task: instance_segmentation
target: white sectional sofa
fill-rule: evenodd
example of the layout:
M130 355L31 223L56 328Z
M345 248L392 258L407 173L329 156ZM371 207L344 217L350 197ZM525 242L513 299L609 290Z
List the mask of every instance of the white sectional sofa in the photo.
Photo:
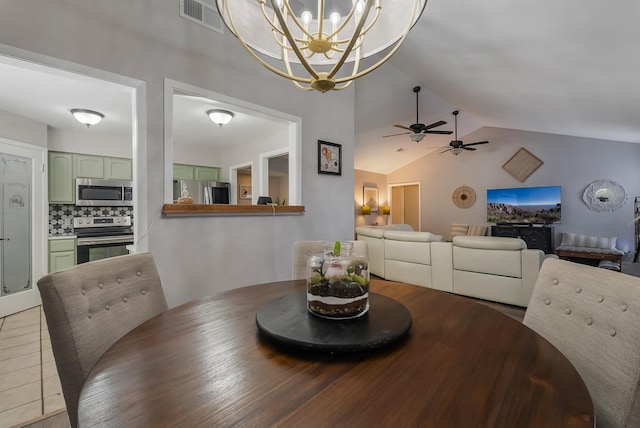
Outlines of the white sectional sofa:
M385 279L418 285L467 296L525 307L527 306L545 254L542 250L527 249L525 241L517 238L478 236L455 236L452 242L443 242L441 236L425 232L408 231L406 227L398 228L396 224L396 230L388 228L356 227L357 239L368 242L369 254L370 272Z
M441 241L443 237L426 232L402 231L398 230L389 230L384 233L383 245L384 243L384 278L393 281L403 282L432 288L432 266L431 243Z
M407 224L392 224L394 225L380 226L360 226L356 228L357 240L359 240L367 242L369 258L369 271L373 274L385 278L385 261L384 238L385 231L413 231L413 228Z

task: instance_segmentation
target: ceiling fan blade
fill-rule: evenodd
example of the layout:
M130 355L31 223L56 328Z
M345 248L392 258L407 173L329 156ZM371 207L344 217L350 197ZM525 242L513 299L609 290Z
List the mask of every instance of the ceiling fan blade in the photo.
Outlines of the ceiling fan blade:
M466 145L462 147L462 149L470 151L474 151L478 149L474 148L467 147Z
M408 130L411 131L412 131L412 129L408 127L401 125L396 125L398 124L394 125L393 126L395 127Z
M451 150L452 150L452 148L448 148L450 149L447 149L439 153L440 154L447 152Z
M489 143L489 141L479 141L481 142L476 142L468 144L463 145L465 146L469 146L485 144Z
M405 133L401 133L388 135L383 136L383 138L388 137L396 136L400 135L404 135L414 133L412 132L403 132Z
M441 120L433 123L429 125L427 125L423 128L426 130L440 126L445 125L447 122Z
M453 131L447 131L431 130L427 130L423 132L425 133L434 134L449 135L453 133Z

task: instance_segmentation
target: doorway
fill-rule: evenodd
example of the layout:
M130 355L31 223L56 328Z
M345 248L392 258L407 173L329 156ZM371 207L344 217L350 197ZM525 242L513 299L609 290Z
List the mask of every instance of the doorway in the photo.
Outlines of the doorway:
M230 203L240 205L252 205L253 195L252 163L241 165L237 165L230 168L231 186L232 186L231 193L231 199Z
M410 183L390 184L388 187L388 192L391 196L391 224L408 224L412 226L415 231L421 231L421 213L420 186L419 182Z
M14 296L0 297L0 316L20 311L41 301L34 281L48 272L48 233L56 229L59 234L68 233L71 217L75 208L71 197L63 203L49 206L47 194L47 150L53 151L128 158L132 158L135 216L139 226L147 223L148 204L138 204L139 199L146 195L146 162L137 162L138 153L146 153L146 129L143 121L139 122L137 117L145 117L145 83L139 80L17 49L0 46L0 115L7 128L2 129L5 139L0 142L29 152L21 156L31 160L32 164L31 246L32 290L27 293L8 293ZM105 119L98 126L86 127L71 116L70 110L75 107L97 109ZM148 237L138 232L145 229L135 227L135 251L146 251ZM56 218L50 218L49 209L57 206L64 207L64 223ZM13 154L9 151L0 150L4 154ZM27 141L35 145L20 142Z
M0 138L0 294L0 318L40 305L41 301L36 284L37 279L46 273L45 199L46 170L45 165L46 149L44 148Z

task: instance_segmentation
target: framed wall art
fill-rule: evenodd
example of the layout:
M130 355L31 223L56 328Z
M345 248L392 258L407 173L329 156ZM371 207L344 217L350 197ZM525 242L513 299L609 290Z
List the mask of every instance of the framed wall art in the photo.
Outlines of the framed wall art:
M342 164L341 153L341 145L320 140L318 140L318 174L326 174L341 175Z
M373 213L378 211L378 188L374 187L370 187L364 186L363 189L363 205L368 205Z
M239 188L239 195L240 199L251 199L252 197L252 186L248 185L240 185Z
M523 182L541 166L544 162L523 147L522 147L501 167L504 169L520 182Z

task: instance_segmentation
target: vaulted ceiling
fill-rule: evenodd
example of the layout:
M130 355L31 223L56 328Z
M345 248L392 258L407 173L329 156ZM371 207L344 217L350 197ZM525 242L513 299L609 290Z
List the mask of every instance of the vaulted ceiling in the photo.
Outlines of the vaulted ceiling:
M395 70L377 70L357 83L357 105L364 107L361 115L357 111L356 168L383 173L387 173L416 158L416 154L394 163L394 153L402 145L412 148L408 136L381 138L398 130L391 125L415 123L412 86L421 84L421 121L428 124L440 119L449 120L449 124L437 129L452 128L451 110L461 109L460 124L465 124L462 135L480 126L489 126L638 143L640 139L640 3L629 0L610 2L591 0L539 0L534 2L521 0L429 0L423 15L402 46L388 64ZM424 148L446 145L451 138L428 136L421 144ZM376 73L382 74L386 83L393 79L405 85L392 91L376 82ZM366 111L379 117L365 117ZM369 156L366 152L376 152L378 157Z

